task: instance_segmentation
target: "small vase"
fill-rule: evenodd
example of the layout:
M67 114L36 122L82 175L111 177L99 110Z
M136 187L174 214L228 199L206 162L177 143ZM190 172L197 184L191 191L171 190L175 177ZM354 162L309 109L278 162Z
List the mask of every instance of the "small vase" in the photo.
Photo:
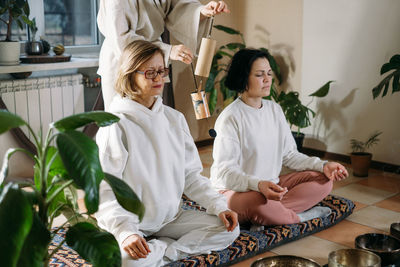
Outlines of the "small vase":
M199 92L195 92L191 94L192 103L193 105L196 117L197 121L198 120L210 117L210 113L209 110L206 96L205 91L201 91Z
M38 41L34 41L30 42L28 40L25 45L25 52L29 55L41 55L43 52L43 48L42 43Z

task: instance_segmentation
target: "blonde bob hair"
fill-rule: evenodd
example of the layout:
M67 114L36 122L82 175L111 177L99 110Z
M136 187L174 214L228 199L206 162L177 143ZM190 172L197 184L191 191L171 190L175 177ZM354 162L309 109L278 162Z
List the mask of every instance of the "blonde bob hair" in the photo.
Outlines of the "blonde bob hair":
M119 70L117 76L115 87L116 92L123 97L127 97L134 100L140 98L142 93L140 88L136 85L134 81L133 76L138 69L146 62L156 54L160 53L164 60L164 54L160 47L150 42L142 40L137 40L132 42L124 49L122 54L120 58L120 63Z

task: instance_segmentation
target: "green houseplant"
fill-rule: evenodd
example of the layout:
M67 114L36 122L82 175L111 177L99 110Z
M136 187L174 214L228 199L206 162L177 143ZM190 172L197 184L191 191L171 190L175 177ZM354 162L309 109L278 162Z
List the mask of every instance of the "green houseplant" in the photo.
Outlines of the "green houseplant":
M307 106L312 102L306 105L302 104L299 98L299 93L295 91L291 91L287 92L282 91L278 93L275 88L271 88L271 93L268 99L272 99L281 106L287 120L290 125L291 130L293 125L297 127L297 131L292 132L296 142L298 150L301 150L305 134L301 133L301 129L307 127L311 125L311 117L315 117L315 112ZM333 81L329 81L308 96L315 97L325 97L329 93L330 85Z
M43 139L41 134L36 135L28 123L16 115L4 110L0 110L0 134L17 127L26 126L32 137L37 153L33 154L22 148L9 149L5 156L0 176L0 233L2 237L0 241L0 251L2 266L47 266L50 258L61 246L65 242L76 251L85 259L97 266L121 266L121 257L118 244L113 235L99 229L91 215L98 210L99 200L99 183L104 180L110 185L120 205L127 210L139 215L140 220L144 213L144 207L136 195L124 181L102 171L98 156L98 148L95 142L77 129L90 123L95 123L101 127L109 125L119 120L117 116L104 112L92 112L73 115L52 123L47 134ZM8 171L8 160L17 151L25 153L34 160L34 183L5 183ZM47 250L55 231L51 230L53 219L62 213L67 218L68 230L65 240L56 248L51 251ZM76 188L84 190L87 212L81 213L78 208Z
M7 28L7 31L5 40L0 42L0 65L14 65L19 63L20 50L20 46L18 41L12 41L12 27L14 20L20 29L24 29L23 28L24 23L29 25L31 22L29 19L29 15L30 11L29 7L28 0L0 0L0 16L4 16L7 18L0 18L0 21L6 24Z
M368 172L370 165L372 157L371 153L367 152L368 149L379 142L379 137L383 132L376 131L368 137L368 138L365 142L355 139L351 139L350 142L352 151L350 155L351 159L351 163L353 171L353 175L363 177L368 176Z
M400 76L400 54L395 54L397 55L392 56L388 63L383 64L381 68L380 74L383 75L383 74L393 70L393 72L389 74L375 87L372 90L373 97L374 99L380 95L383 89L382 97L383 97L388 93L390 81L392 80L392 94L396 92L400 91L400 82L399 84Z

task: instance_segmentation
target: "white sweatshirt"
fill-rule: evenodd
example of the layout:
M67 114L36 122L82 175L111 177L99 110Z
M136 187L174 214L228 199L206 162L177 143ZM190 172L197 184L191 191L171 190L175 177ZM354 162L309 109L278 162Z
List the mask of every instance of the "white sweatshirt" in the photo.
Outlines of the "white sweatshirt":
M251 190L258 191L258 185L259 181L271 181L275 183L279 183L279 175L283 164L284 165L297 171L309 169L311 170L322 171L325 162L316 157L309 157L297 151L296 145L290 129L283 112L281 108L277 103L267 100L262 100L262 107L258 109L251 107L238 98L222 111L216 122L215 128L217 136L214 142L213 153L214 162L211 168L211 179L213 187L219 190L229 189L234 191L243 192Z
M132 188L144 204L146 211L142 223L138 221L138 216L125 210L118 204L112 191L107 183L102 182L100 188L100 205L96 217L100 227L112 233L120 243L129 236L143 231L150 234L156 232L166 224L172 221L179 211L181 203L181 197L183 193L207 209L207 213L217 215L223 211L228 210L225 198L212 188L209 179L201 176L202 166L197 150L183 115L179 112L162 104L162 100L159 96L151 110L136 102L116 95L110 106L110 111L120 118L119 122L107 127L100 128L96 137L103 171L121 178Z
M200 24L200 11L203 6L196 0L100 0L100 6L97 18L97 23L100 31L105 37L100 53L98 74L103 75L110 75L114 79L116 78L118 62L124 48L130 43L135 40L146 40L154 43L161 47L165 55L165 63L168 64L171 46L162 42L160 37L164 30L164 26L169 30L171 35L179 42L185 45L194 53L196 52L198 41L205 31L205 19Z

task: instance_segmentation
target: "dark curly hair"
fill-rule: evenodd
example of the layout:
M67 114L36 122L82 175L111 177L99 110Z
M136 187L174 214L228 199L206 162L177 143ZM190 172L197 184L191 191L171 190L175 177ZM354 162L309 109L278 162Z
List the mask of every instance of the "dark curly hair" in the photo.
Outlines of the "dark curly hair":
M253 49L245 48L238 51L233 57L230 64L229 63L229 68L227 76L225 81L225 85L231 90L241 93L245 91L248 83L248 79L251 69L253 63L256 59L260 58L264 58L269 59L269 53L258 49Z

